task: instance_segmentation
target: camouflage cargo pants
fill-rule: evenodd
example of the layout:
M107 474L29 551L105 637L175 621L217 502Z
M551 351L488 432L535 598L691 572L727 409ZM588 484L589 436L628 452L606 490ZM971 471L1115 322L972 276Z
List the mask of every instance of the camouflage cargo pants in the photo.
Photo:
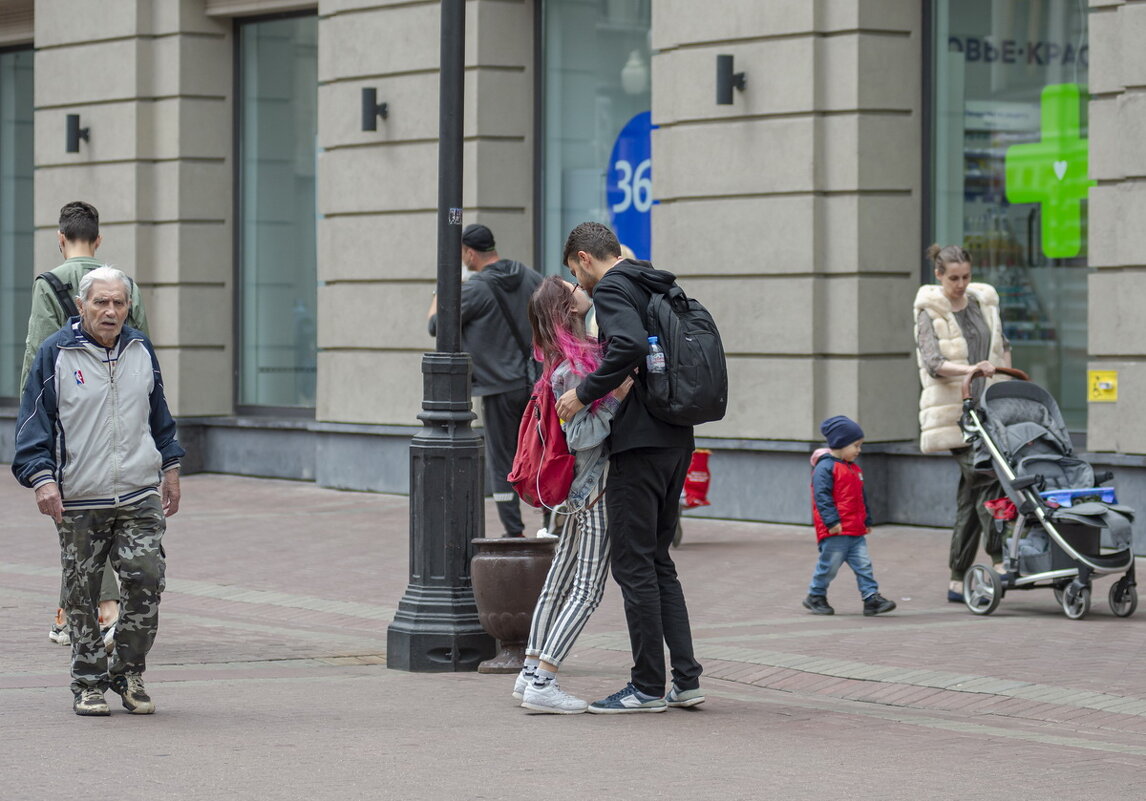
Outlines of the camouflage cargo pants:
M57 526L60 539L62 567L67 594L65 607L72 638L72 690L76 691L91 687L106 689L112 676L124 673L142 673L157 631L160 596L165 586L165 562L162 547L165 522L159 497L151 495L130 506L112 509L64 511L63 522ZM121 607L115 635L115 648L109 662L100 634L97 603L103 574L109 556L119 575L121 587Z

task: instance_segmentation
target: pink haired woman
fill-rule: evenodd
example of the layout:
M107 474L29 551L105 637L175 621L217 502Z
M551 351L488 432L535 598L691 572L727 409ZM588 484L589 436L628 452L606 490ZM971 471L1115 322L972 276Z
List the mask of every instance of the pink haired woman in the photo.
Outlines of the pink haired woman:
M575 454L575 474L566 505L569 513L560 537L553 562L535 609L524 666L515 683L514 694L526 709L553 714L573 714L586 711L588 703L563 691L555 680L558 670L602 597L609 564L609 546L603 497L609 455L606 443L612 418L632 385L630 379L610 395L577 413L571 420L561 422L569 448ZM527 306L536 357L544 364L537 388L548 388L556 398L579 385L584 376L594 371L600 360L600 345L585 332L585 315L592 305L582 289L554 275L545 279L532 296Z

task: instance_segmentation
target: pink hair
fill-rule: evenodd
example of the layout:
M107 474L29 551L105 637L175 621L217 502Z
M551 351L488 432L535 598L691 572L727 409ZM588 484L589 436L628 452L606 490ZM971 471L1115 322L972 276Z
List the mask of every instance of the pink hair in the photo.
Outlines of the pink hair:
M601 345L585 333L583 319L576 313L567 284L557 276L549 276L538 288L530 299L528 310L533 336L533 357L543 364L542 374L535 386L538 390L550 387L553 372L561 362L568 361L575 376L584 377L596 369L601 359ZM601 403L599 399L592 404L593 410Z

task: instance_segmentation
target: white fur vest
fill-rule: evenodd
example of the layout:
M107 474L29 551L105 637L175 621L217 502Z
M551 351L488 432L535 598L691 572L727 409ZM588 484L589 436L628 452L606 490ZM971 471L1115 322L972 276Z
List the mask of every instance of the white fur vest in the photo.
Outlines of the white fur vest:
M958 424L962 408L961 387L963 376L932 377L924 365L922 356L917 347L917 358L922 387L919 417L921 432L920 449L924 454L965 447L966 443ZM938 341L939 349L945 360L962 365L968 364L968 346L950 304L939 285L924 285L919 288L914 305L914 319L924 310L930 318ZM981 283L970 283L966 293L977 301L990 331L989 361L996 365L1004 364L1003 337L998 295L992 285Z

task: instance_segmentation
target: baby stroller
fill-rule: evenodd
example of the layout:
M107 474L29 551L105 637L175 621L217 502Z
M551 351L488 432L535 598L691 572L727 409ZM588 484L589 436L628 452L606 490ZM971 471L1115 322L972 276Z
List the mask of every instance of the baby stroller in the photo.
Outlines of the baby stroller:
M976 450L976 469L994 472L1015 509L1013 530L1004 545L1004 574L1000 576L990 565L975 564L964 578L964 600L971 613L986 615L994 611L1008 590L1051 588L1068 619L1081 619L1090 610L1092 577L1123 573L1110 588L1108 597L1111 610L1117 617L1130 617L1138 606L1130 525L1134 510L1116 503L1110 472L1096 477L1090 465L1074 456L1069 434L1055 400L1047 391L1031 382L1023 371L996 367L999 372L1021 379L990 384L976 404L970 385L979 372L967 376L963 383L963 414L959 424ZM1102 535L1105 530L1115 551L1101 553Z

